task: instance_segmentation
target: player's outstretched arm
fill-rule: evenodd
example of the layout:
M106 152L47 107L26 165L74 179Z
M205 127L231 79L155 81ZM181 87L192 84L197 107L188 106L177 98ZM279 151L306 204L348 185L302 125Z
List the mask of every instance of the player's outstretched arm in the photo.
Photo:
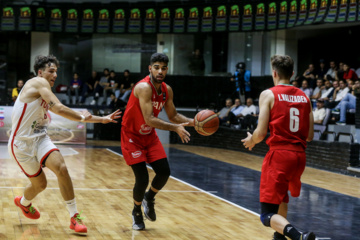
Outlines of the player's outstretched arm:
M271 108L274 100L274 96L271 90L266 90L261 93L259 100L259 112L258 123L257 127L253 133L254 134L247 133L248 135L246 139L240 140L244 143L242 144L251 151L254 146L265 138L267 134Z
M106 116L101 117L99 116L94 116L93 114L92 118L87 121L87 122L92 123L101 123L106 124L112 122L112 123L116 123L118 122L114 119L118 119L121 118L121 113L122 113L119 109Z
M73 110L62 104L51 90L49 82L45 79L40 77L38 77L36 82L34 82L34 88L38 90L39 93L44 100L48 104L49 108L49 110L61 116L73 121L80 121L87 122L92 116L89 112L83 113L77 112Z
M186 124L183 126L195 126L194 119L188 118L181 114L177 112L177 111L173 102L173 92L171 87L169 86L167 86L168 92L168 98L164 106L166 112L169 119L172 123L181 124Z

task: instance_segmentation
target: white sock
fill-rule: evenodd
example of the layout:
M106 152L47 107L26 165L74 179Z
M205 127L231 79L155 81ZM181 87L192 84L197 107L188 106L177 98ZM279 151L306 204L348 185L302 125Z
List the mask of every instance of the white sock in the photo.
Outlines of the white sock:
M21 205L26 206L26 207L30 205L31 203L32 202L28 200L23 196L20 201Z
M70 218L74 216L77 212L78 214L76 203L75 197L74 199L67 201L65 201L67 208L70 214Z

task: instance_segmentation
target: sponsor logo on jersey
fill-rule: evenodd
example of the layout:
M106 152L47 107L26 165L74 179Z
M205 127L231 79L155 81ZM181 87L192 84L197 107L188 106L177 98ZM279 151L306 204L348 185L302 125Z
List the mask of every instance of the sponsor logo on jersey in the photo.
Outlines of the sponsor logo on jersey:
M133 143L133 141L130 137L129 142L132 143Z
M140 151L135 151L137 152L132 152L131 154L133 158L137 158L141 156L142 152Z
M139 129L140 134L145 135L150 134L152 129L152 127L146 124L142 124L141 127L140 131Z

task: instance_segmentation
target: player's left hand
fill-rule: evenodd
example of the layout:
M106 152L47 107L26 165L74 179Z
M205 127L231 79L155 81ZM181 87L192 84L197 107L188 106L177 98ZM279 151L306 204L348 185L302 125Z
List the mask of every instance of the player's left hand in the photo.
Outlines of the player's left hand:
M243 143L244 147L249 149L251 151L252 149L255 145L254 141L252 139L252 134L248 132L247 131L247 136L246 138L241 140Z
M117 119L121 118L121 113L122 113L119 109L114 112L108 115L103 117L102 123L105 124L109 123L111 122L116 123L118 122L113 119Z
M194 127L195 125L195 121L193 118L192 120L186 123L181 124L186 127L189 126L190 127Z

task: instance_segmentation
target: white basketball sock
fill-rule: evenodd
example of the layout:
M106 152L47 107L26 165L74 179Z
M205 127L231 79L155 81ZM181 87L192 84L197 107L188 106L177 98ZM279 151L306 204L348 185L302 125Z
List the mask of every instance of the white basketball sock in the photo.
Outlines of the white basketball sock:
M30 205L32 203L30 202L32 201L28 200L23 196L20 201L21 205L25 206L26 207Z
M75 197L74 199L67 201L65 201L67 208L70 214L70 218L74 216L77 212L78 214L76 202Z

